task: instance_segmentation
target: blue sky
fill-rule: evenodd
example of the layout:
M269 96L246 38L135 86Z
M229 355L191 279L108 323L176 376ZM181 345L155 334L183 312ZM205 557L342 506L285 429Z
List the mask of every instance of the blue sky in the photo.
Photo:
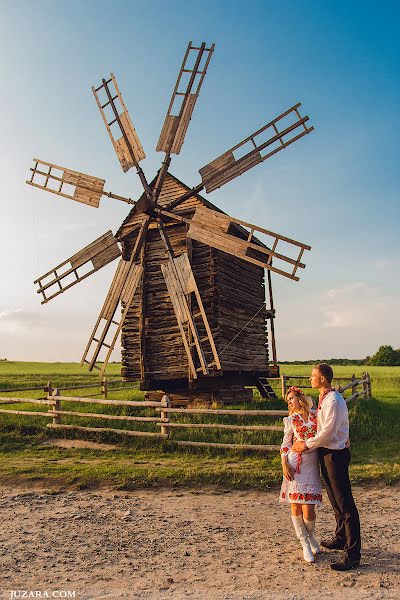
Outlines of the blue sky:
M147 155L142 164L149 180L155 173L163 156L154 149L188 40L217 44L181 154L173 160L171 172L192 186L199 182L198 169L299 100L316 131L207 197L231 215L311 244L299 284L274 275L278 353L282 360L338 356L363 357L384 343L400 346L399 306L400 302L399 199L400 47L398 28L400 8L397 2L277 2L167 2L41 1L0 2L0 74L4 90L0 98L2 120L0 146L2 221L0 323L0 357L30 360L79 360L113 274L113 264L43 307L31 281L109 229L116 230L128 211L124 205L105 198L98 210L25 186L33 156L104 178L110 190L134 197L142 190L133 170L123 175L101 120L90 87L113 70Z

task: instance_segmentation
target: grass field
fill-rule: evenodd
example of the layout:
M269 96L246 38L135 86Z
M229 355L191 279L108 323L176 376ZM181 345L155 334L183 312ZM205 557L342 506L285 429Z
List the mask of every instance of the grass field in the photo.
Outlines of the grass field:
M0 481L42 480L52 487L71 485L78 487L105 485L121 488L130 488L163 484L183 485L218 484L228 487L251 487L264 488L281 480L280 458L276 453L244 452L185 448L173 446L173 439L181 439L229 443L280 444L280 432L242 432L198 429L192 430L172 429L172 442L134 438L109 433L105 434L71 431L63 432L46 429L47 418L0 414ZM353 480L383 480L390 483L400 479L398 430L400 422L400 367L368 367L372 382L373 399L349 404L353 461L351 473ZM95 384L99 374L89 372L72 363L32 363L0 362L0 389L12 389L44 386L50 378L54 387ZM129 407L112 407L90 404L62 403L65 410L154 416L152 409L133 409ZM82 448L59 448L50 446L49 442L55 437L79 438L116 444L116 449L105 451ZM280 419L225 416L211 417L225 423L281 424ZM62 422L97 427L108 426L103 419L65 416ZM143 393L128 385L126 390L110 392L109 398L130 400L143 398ZM280 372L290 375L308 375L311 367L302 365L283 365ZM336 377L350 378L352 374L360 375L363 367L335 366ZM285 408L281 401L266 401L256 396L251 408ZM31 392L0 393L1 396L40 398L46 396L42 390ZM8 409L38 411L37 404L8 405ZM189 422L210 422L210 416L174 417ZM69 391L65 395L86 396L98 390L89 388ZM119 377L119 364L111 364L108 370L108 378ZM113 421L118 429L134 428L133 422ZM159 427L151 423L140 423L141 430L159 431ZM277 380L274 384L279 393L280 385ZM301 383L293 379L290 384Z

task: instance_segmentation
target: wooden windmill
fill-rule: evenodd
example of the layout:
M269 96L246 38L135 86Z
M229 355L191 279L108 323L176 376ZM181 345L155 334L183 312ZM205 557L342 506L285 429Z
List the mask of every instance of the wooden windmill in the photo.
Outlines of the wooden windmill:
M80 363L104 372L119 335L122 331L122 374L127 379L140 379L142 389L187 392L192 389L213 391L256 384L264 396L268 394L267 377L278 373L273 323L275 314L272 296L271 271L297 281L303 253L309 246L255 225L228 216L200 195L203 188L210 193L288 146L313 130L307 123L309 118L300 114L299 102L199 170L202 182L191 189L168 172L172 155L180 153L198 96L214 50L214 44L195 46L189 42L156 148L165 155L162 165L153 181L149 183L140 165L145 155L113 74L92 91L124 173L134 166L143 186L143 194L137 202L105 190L105 180L35 159L28 184L97 208L103 195L135 205L115 236L109 231L36 280L43 305L117 258L119 262L108 293ZM265 269L269 291L270 307L265 306ZM262 242L253 234L266 236L267 243Z

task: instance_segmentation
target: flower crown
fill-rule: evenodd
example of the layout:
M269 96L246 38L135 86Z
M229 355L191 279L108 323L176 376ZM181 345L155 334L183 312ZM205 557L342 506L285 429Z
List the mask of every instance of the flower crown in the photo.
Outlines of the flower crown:
M294 392L299 393L305 397L307 404L309 410L314 407L314 404L312 398L309 396L305 395L305 392L298 387L296 386L291 386L288 390L288 392Z

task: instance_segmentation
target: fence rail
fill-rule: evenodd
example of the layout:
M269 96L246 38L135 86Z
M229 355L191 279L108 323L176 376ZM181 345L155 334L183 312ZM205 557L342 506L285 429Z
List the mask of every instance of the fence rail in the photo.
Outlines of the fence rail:
M95 394L90 394L85 397L89 397L101 395L105 398L107 398L109 392L113 392L128 389L138 389L139 387L137 384L133 385L121 378L115 379L108 379L107 377L103 377L98 383L87 383L78 385L68 386L60 388L54 388L51 381L49 381L41 386L30 387L9 389L0 389L0 393L9 393L35 391L43 391L52 396L54 389L59 393L62 391L68 391L82 389L100 388L99 392ZM116 383L127 383L128 385L121 387L113 387L109 388L110 384L114 384Z
M1 414L22 415L30 417L45 417L52 420L45 426L52 429L74 430L99 433L108 432L129 436L149 437L169 440L175 444L183 446L266 451L278 451L280 446L272 444L225 443L176 439L170 435L174 429L212 430L217 429L227 432L233 431L254 432L283 432L283 426L277 425L232 423L206 422L197 423L174 420L175 416L184 415L223 415L233 417L282 417L288 414L287 410L185 408L171 407L171 397L164 393L160 401L111 400L106 397L108 393L108 383L118 383L123 380L111 380L105 385L104 379L100 385L105 398L81 397L60 395L60 390L53 388L50 381L45 388L30 388L35 390L44 389L48 392L46 398L38 399L15 397L0 397L0 404L16 404L21 403L48 406L48 411L17 410L5 408L0 409ZM97 427L66 423L65 417L93 418L111 422L120 421L125 422L150 423L159 428L159 431L148 431L107 427ZM81 406L87 404L105 406L152 409L154 416L113 414L98 412L86 412L65 408L65 403L75 403ZM371 378L365 371L359 379L353 375L348 383L336 386L339 392L351 391L351 395L345 399L347 403L360 397L371 398ZM282 375L281 380L283 398L287 392L289 379L309 379L305 376ZM95 384L81 386L72 386L63 390L93 388ZM339 381L349 381L342 377ZM310 387L299 385L303 388Z
M346 391L351 388L352 392L350 397L345 398L346 402L347 403L351 401L362 397L367 399L372 397L372 388L370 376L368 372L363 372L361 376L357 379L354 373L351 377L350 381L347 385L341 386L339 382L344 381L348 381L348 378L334 378L333 382L338 383L335 387L338 392L342 394ZM290 386L289 381L294 379L299 380L305 380L309 381L309 376L291 375L281 374L281 380L282 398L284 399ZM301 384L297 386L303 389L312 389L311 385L303 385ZM363 390L357 392L357 387L361 385Z

